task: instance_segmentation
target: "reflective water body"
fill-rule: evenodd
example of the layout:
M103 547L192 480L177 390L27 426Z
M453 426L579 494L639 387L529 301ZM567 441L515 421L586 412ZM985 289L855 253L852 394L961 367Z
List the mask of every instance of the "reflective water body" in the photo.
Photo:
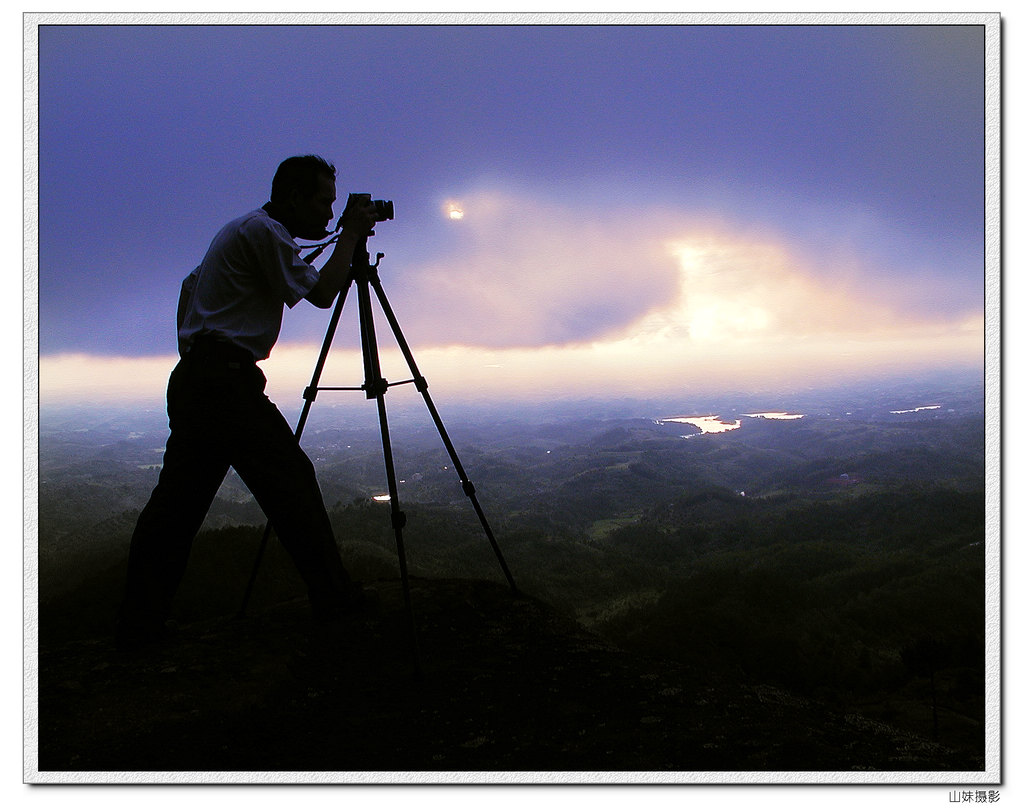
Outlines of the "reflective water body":
M690 424L698 428L701 435L711 433L720 433L740 428L742 421L739 419L732 421L722 421L718 415L709 415L711 416L677 417L663 419L658 423L681 423Z
M784 420L790 420L803 418L804 414L794 414L782 411L770 411L766 412L741 414L742 418L737 418L733 420L724 420L718 415L674 417L657 420L656 423L681 423L690 424L698 428L700 432L696 434L684 436L686 439L700 435L720 433L738 429L742 426L743 418L757 418Z

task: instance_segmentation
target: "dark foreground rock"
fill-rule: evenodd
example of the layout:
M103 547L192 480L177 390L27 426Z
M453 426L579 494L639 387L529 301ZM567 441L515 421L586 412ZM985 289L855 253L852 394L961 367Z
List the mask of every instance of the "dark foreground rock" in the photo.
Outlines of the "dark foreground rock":
M649 660L613 648L540 603L488 582L412 580L420 677L416 675L399 582L378 583L382 609L379 617L352 619L324 631L310 627L304 602L281 603L241 619L217 619L186 625L168 643L144 652L118 653L108 638L39 649L38 766L39 772L237 771L332 772L342 781L346 772L508 772L597 771L678 773L681 782L692 772L875 771L981 771L984 762L854 715L840 715L767 686L745 683L710 670Z

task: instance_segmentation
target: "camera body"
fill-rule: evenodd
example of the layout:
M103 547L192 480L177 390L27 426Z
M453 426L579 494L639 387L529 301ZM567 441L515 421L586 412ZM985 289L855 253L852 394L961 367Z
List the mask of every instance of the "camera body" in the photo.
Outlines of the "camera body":
M370 193L350 193L348 200L347 207L352 204L354 200L366 200L372 202L376 210L376 217L377 221L394 220L394 206L392 201L388 200L372 200Z

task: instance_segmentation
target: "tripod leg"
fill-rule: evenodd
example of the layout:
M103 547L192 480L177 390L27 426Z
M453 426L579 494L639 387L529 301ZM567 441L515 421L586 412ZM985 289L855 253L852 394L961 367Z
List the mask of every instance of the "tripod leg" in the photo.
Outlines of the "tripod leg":
M417 389L421 394L428 410L462 483L465 494L469 497L487 538L509 585L513 592L519 592L517 587L481 506L476 496L474 485L469 479L452 442L429 393L426 379L421 375L392 308L385 294L378 276L374 274L369 280L414 378Z
M312 403L315 400L320 379L329 354L347 296L353 281L351 273L348 282L341 290L331 318L311 380L303 394L305 402L295 430L296 440L301 437Z
M415 675L418 679L422 675L420 666L417 635L412 605L406 556L402 531L407 520L399 505L397 484L386 414L383 390L377 395L378 412L390 499L392 526L395 537L398 556L409 639Z
M391 511L392 527L395 537L399 563L411 653L416 678L423 676L420 666L417 636L411 598L403 534L406 517L401 510L391 442L384 397L388 386L380 373L379 354L373 322L372 308L368 288L364 279L357 283L363 355L366 377L364 385L367 397L376 399Z

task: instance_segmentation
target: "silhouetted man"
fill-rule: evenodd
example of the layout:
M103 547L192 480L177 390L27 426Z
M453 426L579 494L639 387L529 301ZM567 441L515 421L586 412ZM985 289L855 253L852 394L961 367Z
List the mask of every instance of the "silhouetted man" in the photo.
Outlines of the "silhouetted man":
M117 644L126 649L162 637L174 594L184 574L191 545L230 466L234 468L262 508L305 582L315 618L328 620L356 606L363 595L342 564L314 469L282 415L264 393L266 379L255 363L267 358L279 335L285 305L292 307L304 298L320 308L329 308L348 278L354 248L373 229L375 208L369 200L352 203L342 216L342 229L333 253L319 272L300 258L295 238L313 240L326 237L336 198L335 167L318 156L287 158L274 175L270 203L228 223L214 238L200 266L184 281L178 314L179 362L170 376L167 397L170 431L159 481L139 518L131 541L125 598L118 617Z

